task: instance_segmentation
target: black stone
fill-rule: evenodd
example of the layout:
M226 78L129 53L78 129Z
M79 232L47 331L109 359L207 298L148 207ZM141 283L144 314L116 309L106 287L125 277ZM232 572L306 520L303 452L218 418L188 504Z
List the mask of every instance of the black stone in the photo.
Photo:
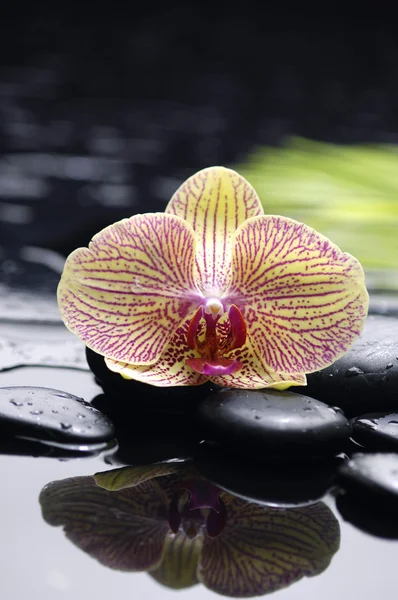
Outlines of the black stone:
M204 439L232 447L239 447L242 453L261 457L287 455L294 459L301 456L316 456L335 453L343 450L351 432L351 425L339 409L335 409L309 397L296 393L271 390L264 391L224 390L209 396L198 406L198 418Z
M367 505L371 510L378 511L391 508L396 510L398 499L398 455L385 453L365 454L360 453L354 455L351 459L343 464L339 470L338 483L345 492L356 496L360 505L363 506Z
M108 462L114 451L116 445L116 441L92 443L81 445L81 443L72 444L55 442L47 440L40 440L26 439L8 435L2 432L0 443L0 455L13 456L29 456L37 458L41 457L58 459L62 459L63 461L75 459L90 458L101 455L106 456L106 462Z
M158 387L132 380L125 379L119 374L108 369L104 361L104 357L86 347L86 355L88 364L95 377L97 382L103 389L107 398L112 399L110 406L117 404L122 412L132 409L136 411L137 407L167 413L188 413L193 411L206 395L216 387L210 384L205 384L201 386ZM146 398L143 404L142 398Z
M352 435L353 440L368 449L372 449L376 451L398 451L398 413L371 413L358 417L352 421L353 432Z
M307 376L308 386L299 390L328 404L341 407L348 418L376 411L395 411L398 407L397 393L398 387L398 319L393 317L379 316L375 315L368 317L363 334L348 352L331 366L320 371Z
M187 406L185 412L179 412L155 410L152 404L147 402L144 394L145 402L135 401L132 397L129 402L124 396L101 394L92 399L92 405L108 416L114 425L118 446L116 452L106 458L109 464L128 465L141 465L174 460L183 461L190 460L201 439L194 418L196 405ZM146 386L147 392L150 386Z
M110 441L114 435L114 428L110 420L99 411L83 400L71 394L53 389L34 387L5 387L0 389L0 429L4 431L9 435L15 435L36 440L49 440L55 442L74 444L80 443L89 444Z
M336 499L336 506L344 520L349 522L362 531L368 534L387 539L398 539L398 516L396 506L384 506L380 507L378 503L367 504L363 504L362 498L359 494L351 493L340 493Z
M300 461L291 461L287 456L285 460L261 460L243 457L235 451L227 451L216 445L205 443L200 445L194 456L194 462L201 474L226 491L250 501L270 506L286 507L301 506L317 502L332 488L337 475L338 467L343 459L335 457L318 460L310 460L306 458Z

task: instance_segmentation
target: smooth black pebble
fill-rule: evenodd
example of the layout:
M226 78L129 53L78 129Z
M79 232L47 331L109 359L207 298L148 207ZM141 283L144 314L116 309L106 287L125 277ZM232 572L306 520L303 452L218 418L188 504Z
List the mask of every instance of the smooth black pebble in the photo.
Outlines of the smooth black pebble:
M112 372L105 364L104 357L86 347L86 354L87 362L97 381L104 391L107 397L111 399L112 407L122 411L122 415L132 411L135 419L138 402L142 407L142 398L146 399L144 404L146 409L166 413L191 413L195 410L197 405L214 387L210 383L198 386L157 387L133 380L124 379L119 373Z
M307 376L308 385L300 390L328 404L341 407L348 418L371 412L382 411L393 411L397 409L398 371L398 319L393 317L379 316L375 315L368 317L363 334L346 354L329 367L320 371Z
M204 439L234 448L239 448L240 453L261 458L272 456L289 456L292 460L304 456L315 456L330 455L343 450L351 432L351 425L342 412L301 394L271 390L263 391L224 390L208 396L199 406L197 414L201 432Z
M353 440L368 449L379 451L398 451L398 413L371 413L356 418L352 422L353 431L352 436Z
M338 457L324 457L320 460L312 460L306 457L301 461L291 461L287 456L285 460L261 460L240 456L237 452L227 451L216 445L204 443L199 446L194 456L194 463L202 475L221 488L232 494L249 501L271 506L289 508L287 507L303 506L318 502L332 488L342 459Z
M110 420L98 410L80 398L73 395L59 390L36 387L5 387L0 389L0 428L9 435L15 435L27 437L37 440L51 440L55 442L75 444L76 443L85 443L89 444L111 440L114 435L114 427Z
M398 501L398 455L384 453L364 454L360 453L354 455L351 459L343 464L339 470L338 483L345 492L357 498L358 502L362 507L366 505L376 512L390 507L396 509Z

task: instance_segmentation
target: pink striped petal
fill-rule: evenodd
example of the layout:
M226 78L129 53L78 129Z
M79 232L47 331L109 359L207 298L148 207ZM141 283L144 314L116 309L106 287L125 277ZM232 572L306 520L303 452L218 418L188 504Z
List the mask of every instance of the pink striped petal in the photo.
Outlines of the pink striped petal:
M229 360L234 360L240 364L240 369L228 375L212 376L210 380L218 386L246 389L253 389L272 388L282 390L289 388L291 386L301 386L306 385L306 379L305 374L301 373L292 374L284 373L276 373L264 367L263 362L254 349L249 339L247 339L245 345L230 352L227 356Z
M251 219L242 225L236 233L233 251L233 281L227 294L229 302L236 304L243 314L251 342L264 366L277 373L309 373L327 366L346 352L362 331L367 314L368 300L363 270L359 262L349 254L343 252L325 237L307 226L287 218L276 216L264 216Z
M120 374L127 379L132 379L151 384L158 387L199 385L206 382L209 378L195 371L188 365L187 360L191 359L200 358L200 354L196 350L188 348L187 341L187 334L191 318L188 318L180 325L165 349L161 356L155 364L148 366L141 366L122 362L118 362L106 357L105 361L109 369Z
M263 214L263 209L255 191L245 179L232 170L221 167L213 167L202 170L188 179L176 192L170 201L166 209L166 213L173 214L181 217L191 225L197 234L197 251L196 260L200 281L199 285L204 292L217 296L226 289L230 280L230 264L233 235L240 224L250 217Z
M95 235L88 248L79 248L68 257L58 289L58 301L61 314L67 327L82 339L88 347L112 360L144 365L151 364L158 360L182 320L195 310L200 300L195 284L195 234L190 225L177 216L159 213L134 216L111 225Z

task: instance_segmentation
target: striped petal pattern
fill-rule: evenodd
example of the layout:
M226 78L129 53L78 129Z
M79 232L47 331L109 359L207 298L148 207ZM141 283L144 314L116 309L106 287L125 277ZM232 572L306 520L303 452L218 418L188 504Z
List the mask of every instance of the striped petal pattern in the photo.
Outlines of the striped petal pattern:
M93 477L76 477L50 483L42 491L39 498L42 510L43 517L47 523L53 526L62 526L68 539L79 548L109 568L125 571L142 571L154 568L161 562L165 537L168 531L166 511L166 499L162 489L155 480L147 480L134 488L111 492L97 486Z
M285 373L276 373L264 367L263 362L248 338L245 345L231 352L227 357L231 360L237 360L242 366L239 370L230 375L215 377L210 378L218 386L245 389L261 389L265 387L283 390L293 386L301 386L306 385L306 376L302 373L295 373L291 374Z
M365 287L363 270L359 262L349 254L343 252L326 238L309 227L290 219L278 216L264 216L249 219L237 230L233 250L232 284L227 294L229 301L240 306L246 324L249 338L265 367L276 373L309 373L329 365L346 352L363 329L368 307L368 295Z
M228 495L225 499L228 517L225 529L219 537L213 540L206 538L202 551L199 578L208 588L220 594L233 597L248 597L264 595L286 587L306 576L312 576L318 574L328 567L334 553L339 549L340 533L338 522L328 507L322 503L302 508L290 509L270 508L248 503L240 499Z
M155 364L146 366L136 365L114 360L106 357L105 361L109 369L120 374L126 379L132 379L153 385L157 387L184 386L200 385L206 382L209 378L197 372L190 368L187 361L201 356L195 349L189 349L187 345L187 333L191 319L189 317L179 326L161 356Z
M248 218L263 214L263 208L255 191L248 182L234 171L221 167L213 167L202 170L188 179L174 194L166 209L166 213L176 215L182 218L191 225L195 232L197 241L196 262L199 280L198 285L205 292L209 294L224 292L227 287L230 279L231 253L234 231Z
M106 228L94 237L88 248L79 248L68 257L58 289L58 301L62 316L67 327L81 338L89 348L113 360L142 365L153 364L161 355L181 321L193 310L197 308L199 296L195 286L195 234L190 225L178 216L161 214L135 215Z

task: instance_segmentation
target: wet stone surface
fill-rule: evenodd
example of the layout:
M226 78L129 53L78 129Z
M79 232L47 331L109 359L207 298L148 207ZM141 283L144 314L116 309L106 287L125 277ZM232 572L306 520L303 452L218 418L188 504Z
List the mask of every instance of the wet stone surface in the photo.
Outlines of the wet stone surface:
M357 418L352 421L353 431L352 436L353 440L366 448L372 449L378 451L384 450L389 451L398 451L398 413L370 413Z
M398 539L398 516L395 506L380 506L377 502L370 505L362 502L356 493L340 493L336 499L336 506L342 518L350 523L365 533L387 539Z
M321 460L310 460L306 457L301 461L291 461L289 457L284 460L273 459L255 460L250 458L246 459L236 452L226 451L216 445L205 443L199 446L194 456L194 463L202 475L221 488L244 499L269 506L287 507L302 506L316 502L324 496L333 485L342 459L334 457Z
M391 509L396 508L398 500L398 454L374 453L376 454L356 454L350 460L346 462L340 467L338 481L344 491L356 497L361 506L368 506L374 510Z
M315 397L323 402L341 407L348 417L353 417L372 412L385 411L397 409L398 369L398 318L373 315L368 317L363 334L348 352L328 368L308 376L308 386L300 389L305 393Z
M340 410L326 405L310 397L295 393L270 390L265 391L224 390L206 398L199 406L197 414L203 436L207 440L227 446L239 447L242 452L262 458L270 456L284 456L289 455L293 458L304 456L316 456L335 453L343 450L351 432L351 425Z
M89 444L111 440L114 434L114 428L110 420L97 410L81 399L71 394L53 389L34 387L2 387L0 391L0 428L10 434L33 439L75 444L81 442Z

